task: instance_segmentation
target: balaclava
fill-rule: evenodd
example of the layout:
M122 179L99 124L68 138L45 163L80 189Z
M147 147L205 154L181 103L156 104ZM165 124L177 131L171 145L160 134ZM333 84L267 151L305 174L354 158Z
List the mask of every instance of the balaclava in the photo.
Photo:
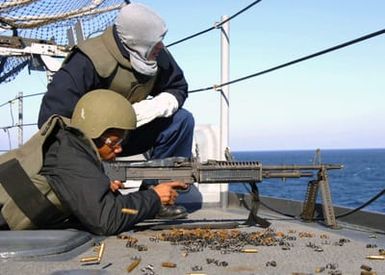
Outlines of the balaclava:
M125 49L129 52L131 64L135 70L142 74L152 76L156 74L157 70L157 65L156 61L148 60L148 56L153 48L157 43L162 41L167 31L167 30L164 20L157 14L143 4L132 3L123 7L118 15L115 23L118 36L120 39Z

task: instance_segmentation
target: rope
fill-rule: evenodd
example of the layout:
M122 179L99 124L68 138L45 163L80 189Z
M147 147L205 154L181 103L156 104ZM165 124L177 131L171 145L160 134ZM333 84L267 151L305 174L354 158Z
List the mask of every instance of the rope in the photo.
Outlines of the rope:
M0 129L4 130L5 131L9 129L18 127L31 126L35 126L38 124L36 123L27 123L25 124L14 124L7 126L0 127Z
M8 137L9 149L10 151L12 147L10 133L9 132L9 128L4 128L6 127L2 128L4 132L6 132ZM7 150L3 150L1 151L5 151Z
M296 216L282 212L281 211L271 207L263 202L262 201L259 197L259 200L260 204L264 206L266 208L272 211L287 217L294 218L296 218ZM245 200L242 200L241 202L245 207L248 211L249 210L251 209L249 205L248 206ZM242 184L249 193L251 194L251 190L247 184L243 183Z
M269 206L261 200L260 199L260 204L262 205L266 208L272 211L287 217L294 218L298 218L294 215L288 214L280 211Z
M5 9L7 9L11 7L24 5L29 4L29 3L35 1L33 0L17 0L15 1L9 1L5 3L0 4L0 10Z
M11 136L10 135L9 129L4 130L6 131L8 138L9 146L9 150L13 149L12 148Z
M11 99L13 100L10 100L0 105L0 107L2 107L8 104L10 104L16 99Z
M12 104L13 103L9 104L10 109L10 113L11 117L12 125L14 125L14 118L12 108Z
M37 96L46 94L44 93L46 92L40 92L42 93L38 93L26 95L17 97L17 99L25 98Z
M354 213L369 205L373 202L379 198L383 195L385 194L385 189L379 192L379 193L372 197L372 198L362 205L352 210L341 214L337 216L336 217L336 218L340 218L345 217Z
M16 125L13 127L17 127L32 126L37 126L37 123L25 123L23 124Z
M13 99L6 102L0 105L0 107L2 107L8 104L9 104L10 109L11 121L12 121L11 125L7 126L0 127L0 129L1 129L7 132L9 137L9 141L10 143L9 129L17 127L31 126L35 126L38 124L36 123L19 124L15 124L14 119L14 117L12 107L12 103L17 100L20 100L21 98L25 98L37 96L45 94L43 91L42 93L38 93L21 96L18 96ZM10 147L11 149L11 144Z
M247 6L241 10L220 23L216 23L213 27L208 28L204 30L189 36L179 40L167 45L166 47L170 47L188 40L201 35L208 32L218 28L220 27L227 22L231 20L237 16L244 12L256 4L262 1L263 0L257 0Z
M341 214L335 217L337 219L348 216L356 212L369 205L385 194L385 189L384 189L378 193L366 202L360 206L354 209ZM260 200L260 204L264 206L266 208L272 211L287 217L293 218L297 218L297 216L285 213L270 206L266 204ZM247 185L243 184L246 189L246 190L250 192ZM318 219L313 219L316 220L324 220L324 218L316 218Z
M1 21L13 27L22 28L33 28L37 27L61 20L62 19L69 19L86 16L99 14L119 9L126 4L120 4L104 8L96 9L94 5L74 11L68 12L62 14L58 14L50 16L46 15L42 16L34 16L24 17L22 21L27 21L28 23L14 23L21 20L19 18L2 18ZM33 21L29 22L28 21Z
M345 47L355 44L374 37L381 35L385 33L385 29L380 30L363 36L352 40L318 52L297 59L272 68L261 71L247 76L243 77L221 84L194 90L188 92L193 93L210 90L212 89L221 87L239 82L254 77L274 71L306 60L325 54Z
M28 95L18 96L11 100L7 101L4 103L0 105L0 108L8 104L12 104L15 100L19 100L23 98L33 97L35 96L44 95L45 93L46 92L42 92L40 93L30 94Z

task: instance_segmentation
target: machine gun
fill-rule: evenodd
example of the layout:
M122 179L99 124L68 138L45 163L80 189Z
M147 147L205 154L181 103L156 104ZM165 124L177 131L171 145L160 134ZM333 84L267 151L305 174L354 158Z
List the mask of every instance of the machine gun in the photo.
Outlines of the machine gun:
M252 205L248 219L245 224L250 225L260 224L263 227L267 227L271 224L257 215L259 204L259 193L256 183L261 182L265 179L278 178L284 179L291 178L314 177L313 171L317 171L317 179L309 182L307 196L305 200L305 206L302 215L303 219L311 219L314 212L317 192L319 185L321 188L323 201L324 215L327 225L332 226L336 225L333 207L331 203L331 199L327 176L327 171L333 169L340 169L344 166L337 164L297 165L264 165L257 161L229 161L209 160L205 162L201 162L196 158L189 159L180 157L172 157L163 159L144 161L113 161L104 163L105 172L111 180L118 180L122 181L131 180L151 180L168 181L179 180L190 184L196 182L202 184L227 183L249 183L251 187Z

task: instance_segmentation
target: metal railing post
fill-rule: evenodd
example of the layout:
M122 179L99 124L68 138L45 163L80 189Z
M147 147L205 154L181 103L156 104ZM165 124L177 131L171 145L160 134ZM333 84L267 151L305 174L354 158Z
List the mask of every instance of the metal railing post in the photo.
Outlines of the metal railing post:
M225 151L228 146L229 140L229 84L220 88L221 95L220 112L220 153L221 159L225 160ZM229 56L230 50L229 43L230 45L229 34L229 21L220 26L221 34L221 83L225 83L229 81ZM220 189L221 195L220 199L222 208L226 208L228 204L228 184L221 184ZM228 16L221 16L221 22L222 22L228 19Z
M18 147L21 147L23 144L23 92L19 92L18 95Z

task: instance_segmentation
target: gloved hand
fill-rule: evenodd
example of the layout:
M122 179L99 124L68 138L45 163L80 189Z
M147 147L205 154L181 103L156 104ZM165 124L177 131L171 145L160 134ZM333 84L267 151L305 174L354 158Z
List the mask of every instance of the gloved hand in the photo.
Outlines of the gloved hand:
M179 106L177 99L171 94L166 92L163 92L151 99L143 100L132 105L135 111L137 118L137 128L149 122L158 117L168 117L175 113Z

